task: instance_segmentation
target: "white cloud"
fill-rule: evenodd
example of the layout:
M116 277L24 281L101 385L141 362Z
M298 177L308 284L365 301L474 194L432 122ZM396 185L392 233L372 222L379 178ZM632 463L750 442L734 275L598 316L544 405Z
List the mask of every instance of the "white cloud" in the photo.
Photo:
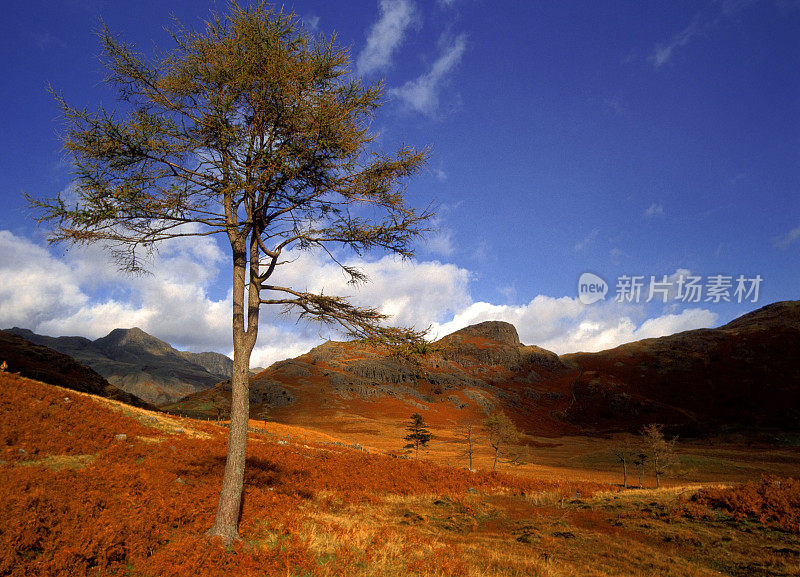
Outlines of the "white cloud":
M452 314L470 303L467 287L469 279L469 272L452 264L444 264L437 261L404 261L396 257L388 256L372 261L345 260L346 264L358 266L371 279L366 284L359 286L348 285L346 277L336 265L314 253L300 253L296 261L282 270L277 270L274 276L276 284L287 285L318 293L333 294L351 297L353 302L362 306L377 306L383 313L394 315L393 322L423 328Z
M462 34L458 36L450 43L443 46L441 53L432 66L429 72L423 74L414 80L406 82L402 87L391 89L389 93L401 100L404 105L409 109L432 117L438 114L440 106L439 93L442 85L446 82L449 76L461 61L467 45L466 36Z
M655 338L680 332L700 328L709 328L715 324L717 320L717 314L705 309L696 309L687 309L677 314L668 314L647 320L641 324L635 332L635 339Z
M228 308L229 297L216 300L208 297L208 291L218 274L222 253L214 241L208 237L179 239L162 244L162 249L151 257L151 275L131 276L117 271L100 247L72 247L61 259L26 239L0 230L0 254L8 256L0 259L0 274L3 280L0 291L0 328L17 325L50 335L80 335L92 338L103 336L114 328L136 326L174 344L195 348L219 348L219 330L230 327L230 321L220 313Z
M152 259L152 275L133 277L117 272L100 248L72 249L60 258L30 240L0 230L0 327L20 326L49 335L79 335L97 339L115 328L136 326L178 347L196 351L213 350L231 355L230 317L231 293L213 296L216 285L227 286L226 253L210 238L189 238L167 243ZM356 305L377 307L383 312L394 316L391 322L420 329L432 326L432 337L440 337L468 325L487 320L505 320L517 326L522 341L560 353L601 350L634 340L713 325L717 315L705 309L667 310L660 316L648 319L643 306L608 301L585 307L577 298L539 295L526 304L504 305L473 301L469 291L470 272L453 264L432 261L405 261L389 256L369 261L345 259L346 263L359 265L371 280L359 288L349 284L337 265L314 253L286 254L293 262L276 270L275 282L302 290L349 296ZM259 339L252 357L252 366L267 366L273 362L304 353L327 338L340 337L327 326L284 316L274 307L263 308ZM680 269L670 279L689 273Z
M207 237L186 238L164 243L150 264L151 275L131 276L117 271L100 247L71 248L61 259L29 240L7 231L0 231L0 328L19 326L48 335L79 335L94 339L103 336L115 328L137 327L178 347L197 351L209 349L231 355L231 292L212 297L216 284L227 286L227 275L221 275L226 256L213 240ZM312 253L286 254L293 263L276 270L276 280L303 290L349 296L360 306L376 306L384 313L394 315L393 323L423 328L450 315L470 302L467 287L470 273L450 263L405 261L390 257L358 263L372 280L361 287L350 286L338 266ZM296 323L294 317L282 316L276 307L266 307L262 310L259 343L253 355L253 365L263 365L304 352L337 333L318 323Z
M610 255L616 258L626 257L630 256L629 255L617 247L613 247L609 252Z
M448 229L441 229L431 236L427 242L428 248L432 253L444 256L451 256L455 251L452 239L452 230Z
M310 15L303 19L304 23L306 24L310 31L315 33L319 31L319 25L321 20L318 15Z
M418 18L415 6L410 0L381 0L379 3L380 17L371 28L367 37L367 44L357 58L356 65L359 74L366 75L382 71L390 67L393 56L402 43L408 28L418 22Z
M516 287L513 283L509 285L502 286L497 289L499 294L503 296L505 300L509 303L514 302L517 298L517 291Z
M446 217L453 208L447 205L441 205L438 212L429 222L433 229L425 238L424 245L430 253L440 256L446 257L454 255L455 250L453 239L454 230L444 224Z
M799 239L800 239L800 226L794 228L784 235L774 241L774 245L778 248L784 249L788 247Z
M654 67L658 68L667 63L672 57L673 53L677 48L686 46L691 40L703 31L696 17L687 27L676 35L666 44L657 44L651 58Z
M67 264L52 258L47 250L7 231L0 231L0 323L0 327L9 328L16 325L25 327L36 326L57 311L75 311L87 303L88 298L82 291L77 280Z
M654 67L658 68L669 62L678 48L685 47L696 38L720 26L724 26L731 21L737 20L742 12L757 4L761 0L720 0L714 4L710 11L701 11L697 13L690 24L665 44L656 44L650 59Z
M653 202L645 211L645 216L649 218L649 217L653 217L659 215L663 215L664 211L664 208L662 204Z
M574 252L580 252L592 245L597 238L599 234L599 228L594 228L585 238L578 242L574 246Z
M479 264L485 264L494 258L494 253L486 239L480 241L474 249L473 249L471 257L473 261Z
M581 304L577 298L564 297L558 298L540 295L524 305L496 305L477 301L458 313L450 322L434 325L435 333L440 337L471 324L489 320L502 320L516 325L522 343L537 345L560 354L581 351L591 352L608 349L627 342L666 335L686 330L713 326L717 319L716 313L702 309L688 309L676 314L671 313L642 321L643 311L637 307L611 301L588 306Z

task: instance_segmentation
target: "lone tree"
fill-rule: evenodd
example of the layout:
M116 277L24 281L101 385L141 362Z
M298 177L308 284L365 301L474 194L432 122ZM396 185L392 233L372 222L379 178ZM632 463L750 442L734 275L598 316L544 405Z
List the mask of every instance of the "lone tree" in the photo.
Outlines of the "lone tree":
M64 144L74 163L76 199L28 199L38 211L39 222L52 223L49 241L82 244L99 243L109 249L123 270L143 271L143 258L162 241L183 237L216 235L227 240L231 248L233 366L231 416L226 466L214 525L207 533L228 542L237 539L247 441L249 360L258 336L260 305L275 305L298 315L336 325L354 337L406 345L424 336L418 331L383 326L386 317L376 309L357 307L341 296L309 293L305 287L281 285L279 273L303 250L316 250L340 266L353 284L367 280L364 274L341 257L376 250L411 258L415 239L425 231L430 213L408 207L403 182L423 166L427 152L404 147L392 155L374 149L369 124L382 99L382 85L365 85L349 74L349 52L330 39L308 33L294 15L274 11L263 2L245 9L232 2L225 14L215 13L199 32L179 25L172 31L173 49L147 58L104 28L99 32L108 83L119 92L120 110L111 112L101 107L93 112L72 107L55 91L65 119Z
M656 424L651 424L643 427L641 433L643 444L648 454L653 465L657 488L661 488L661 477L669 472L676 463L676 456L675 447L677 440L677 436L668 441L664 436L662 425Z
M636 463L637 459L638 451L637 447L630 441L632 440L626 438L626 439L619 441L612 449L612 454L616 461L622 466L623 472L623 486L626 490L628 487L628 466Z
M493 465L493 470L496 469L498 462L512 463L517 464L521 462L523 455L523 451L518 445L520 434L513 422L503 412L498 412L485 419L483 425L488 437L488 441L494 452Z
M403 447L409 451L415 451L416 458L419 459L419 451L420 447L426 447L433 435L426 429L427 425L424 421L424 419L420 414L416 413L411 416L411 422L407 428L408 433L404 438L408 443Z
M468 458L468 467L471 472L473 468L474 445L476 441L475 428L474 424L470 422L466 422L461 428L457 430L456 435L459 439L463 440L466 445L460 454Z
M641 489L643 488L643 477L648 460L648 454L644 450L640 448L635 452L633 462L637 469L638 479L638 488Z

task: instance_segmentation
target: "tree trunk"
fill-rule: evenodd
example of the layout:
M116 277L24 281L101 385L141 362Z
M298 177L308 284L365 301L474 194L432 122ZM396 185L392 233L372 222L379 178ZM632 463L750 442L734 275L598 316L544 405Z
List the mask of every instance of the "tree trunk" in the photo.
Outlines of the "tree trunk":
M498 458L498 453L499 449L498 447L494 447L495 453L494 452L493 470L496 470L496 466Z
M249 351L243 351L238 354L237 347L234 347L234 359L230 424L226 464L217 512L213 527L209 530L208 535L221 537L226 544L238 539L238 527L242 501L243 481L246 457L247 432L249 412Z
M241 511L249 414L249 372L250 356L255 343L258 329L257 320L248 315L249 331L244 327L246 257L243 251L234 249L233 286L233 313L232 324L234 356L233 362L231 411L226 463L217 511L214 524L206 535L219 537L227 544L239 539L238 528Z
M661 485L660 480L660 470L661 472L660 462L658 457L656 457L654 461L654 471L656 479L657 487L659 489Z
M624 478L623 485L626 490L628 488L627 479L627 464L625 460L622 461Z

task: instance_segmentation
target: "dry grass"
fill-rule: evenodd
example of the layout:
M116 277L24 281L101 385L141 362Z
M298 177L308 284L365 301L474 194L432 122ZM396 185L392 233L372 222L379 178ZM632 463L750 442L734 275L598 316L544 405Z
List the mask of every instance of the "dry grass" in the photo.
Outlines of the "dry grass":
M244 542L227 550L200 537L211 521L222 470L227 429L216 424L153 414L69 391L71 402L66 404L63 391L25 380L12 380L0 387L0 422L8 461L0 463L0 506L7 516L0 528L0 575L114 575L139 576L286 575L291 577L498 576L625 576L800 575L800 534L748 514L736 515L738 503L753 503L754 488L725 493L728 482L718 484L719 493L708 492L708 501L693 497L710 483L674 482L669 488L620 491L616 486L580 483L579 478L593 478L591 468L558 467L555 456L602 454L608 447L608 439L553 439L534 450L544 464L514 469L515 475L479 473L406 459L394 459L378 454L395 441L388 438L372 445L373 452L353 450L341 445L366 441L375 431L397 434L403 428L386 423L354 424L341 435L292 425L268 423L265 435L254 421L241 529ZM444 444L429 457L440 463L454 447ZM127 433L124 443L113 440L116 433ZM768 504L783 502L770 493Z
M48 455L42 458L21 462L20 465L25 466L41 466L56 471L64 469L81 469L91 463L94 459L94 455L88 454L82 454L78 455Z

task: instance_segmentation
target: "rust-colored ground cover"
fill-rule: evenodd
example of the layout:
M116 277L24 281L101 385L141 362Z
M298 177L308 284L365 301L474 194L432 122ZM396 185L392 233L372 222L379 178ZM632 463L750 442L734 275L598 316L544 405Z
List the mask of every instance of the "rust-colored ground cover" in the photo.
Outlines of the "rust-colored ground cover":
M515 576L530 575L693 575L736 574L793 575L800 571L800 537L788 527L748 513L739 517L721 495L705 490L692 501L696 488L621 492L614 486L588 482L548 481L502 473L477 472L348 448L336 439L299 428L269 423L264 434L255 420L249 448L240 542L229 548L202 536L212 521L224 464L226 428L215 424L157 414L5 374L0 375L0 512L0 575L211 576L215 575L364 576L425 575ZM783 500L769 486L763 496L768 508L791 507L781 519L797 519L797 501ZM795 481L782 480L784 489L794 496Z

